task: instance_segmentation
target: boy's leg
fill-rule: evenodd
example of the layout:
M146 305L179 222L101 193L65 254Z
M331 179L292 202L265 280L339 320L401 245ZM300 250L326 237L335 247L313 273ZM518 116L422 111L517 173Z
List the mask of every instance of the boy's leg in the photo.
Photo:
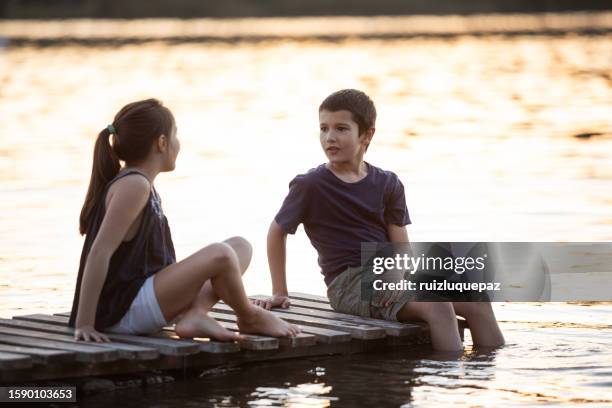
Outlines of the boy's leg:
M467 321L471 332L474 345L482 347L497 347L503 345L505 341L497 322L490 302L453 302L453 307L457 315L464 317Z
M461 351L463 347L459 334L458 324L453 306L450 302L421 302L411 301L404 304L397 314L397 320L404 322L419 320L427 322L429 326L431 339L433 348L438 351Z
M327 289L327 296L330 302L330 306L337 312L366 317L370 317L370 304L368 300L362 299L362 280L361 278L363 273L361 267L349 267L335 278Z

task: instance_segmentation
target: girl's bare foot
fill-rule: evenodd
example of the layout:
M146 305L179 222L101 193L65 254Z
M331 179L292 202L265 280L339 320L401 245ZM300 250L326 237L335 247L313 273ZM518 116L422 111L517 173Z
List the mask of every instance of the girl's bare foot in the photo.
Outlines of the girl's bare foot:
M296 336L300 331L299 327L284 321L268 311L259 307L253 305L249 313L241 316L237 316L237 323L241 332L266 335L276 337L283 337L287 336L292 337Z
M190 311L183 316L175 326L175 332L179 337L184 338L205 337L220 341L237 341L241 339L239 334L228 330L223 327L214 319L205 313Z

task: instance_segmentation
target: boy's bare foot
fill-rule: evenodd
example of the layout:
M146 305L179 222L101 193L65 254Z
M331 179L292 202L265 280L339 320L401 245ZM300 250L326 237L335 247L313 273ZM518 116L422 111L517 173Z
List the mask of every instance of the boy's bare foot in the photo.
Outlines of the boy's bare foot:
M276 337L283 337L287 336L292 337L296 336L300 331L299 327L284 321L265 309L256 306L252 306L251 311L247 314L237 317L237 323L241 332L266 335Z
M189 311L175 326L175 332L179 337L184 338L205 337L220 341L237 341L241 339L239 334L228 330L221 326L216 320L204 313Z

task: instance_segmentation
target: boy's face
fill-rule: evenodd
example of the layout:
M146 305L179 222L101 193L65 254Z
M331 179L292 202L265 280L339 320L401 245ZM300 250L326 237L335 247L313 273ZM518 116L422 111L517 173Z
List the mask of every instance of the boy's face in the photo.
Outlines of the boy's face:
M370 142L374 132L374 128L370 129L360 136L358 124L353 120L352 113L346 110L342 110L333 112L325 110L319 111L320 131L320 143L329 161L335 163L347 162L362 158L366 148Z

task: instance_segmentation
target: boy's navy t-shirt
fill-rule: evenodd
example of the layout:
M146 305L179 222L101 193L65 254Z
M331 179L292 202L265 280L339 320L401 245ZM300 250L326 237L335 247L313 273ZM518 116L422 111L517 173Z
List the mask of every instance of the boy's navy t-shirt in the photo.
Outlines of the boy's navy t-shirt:
M388 242L387 225L392 224L403 226L411 223L406 204L403 185L395 173L386 171L366 163L368 170L367 176L357 182L352 183L344 182L335 175L323 164L295 177L289 184L289 192L274 220L288 233L294 234L299 224L303 222L305 231L318 253L318 261L327 286L339 274L347 268L361 265L361 242Z

